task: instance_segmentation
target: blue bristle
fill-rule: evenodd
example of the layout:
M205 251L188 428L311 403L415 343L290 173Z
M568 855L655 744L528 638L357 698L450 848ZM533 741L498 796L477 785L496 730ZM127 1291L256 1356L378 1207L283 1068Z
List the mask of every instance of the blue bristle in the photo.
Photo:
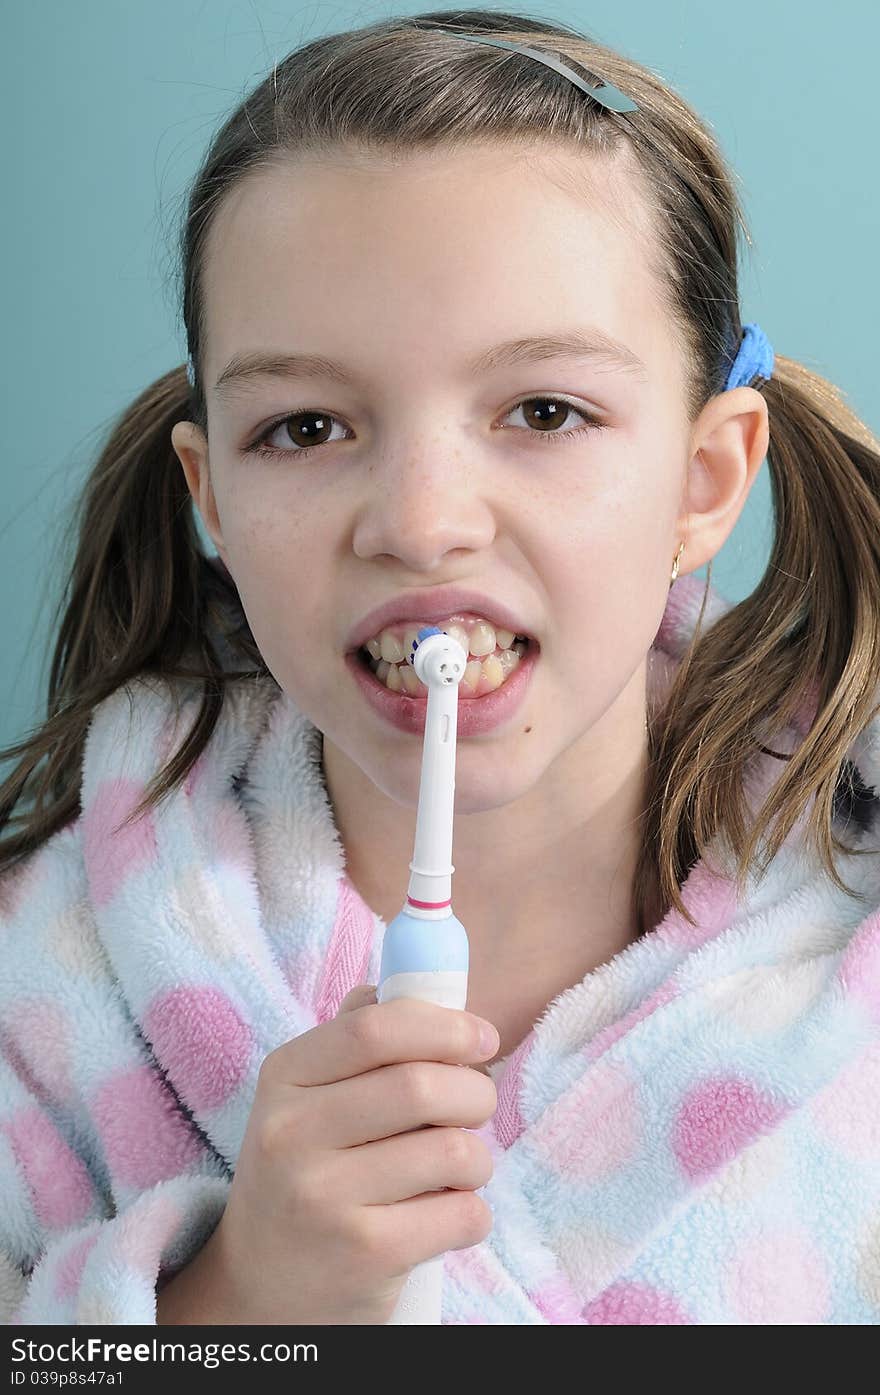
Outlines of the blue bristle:
M433 634L442 634L446 632L435 626L427 626L419 631L416 640L413 641L409 661L412 663L415 653L420 643Z

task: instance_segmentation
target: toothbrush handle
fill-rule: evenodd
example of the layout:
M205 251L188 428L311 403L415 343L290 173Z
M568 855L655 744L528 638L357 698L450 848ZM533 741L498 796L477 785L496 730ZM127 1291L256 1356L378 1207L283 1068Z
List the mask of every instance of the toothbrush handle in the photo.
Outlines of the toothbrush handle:
M440 1322L443 1297L443 1255L437 1255L410 1270L388 1323L389 1327L435 1327ZM395 997L417 997L424 1003L437 1003L442 1007L463 1007L467 999L467 972L447 970L436 972L410 972L406 974L392 974L377 991L377 1002L388 1003Z
M414 1267L407 1276L394 1310L387 1325L441 1325L443 1279L444 1275L444 1255L439 1255Z
M388 1325L440 1325L441 1317L444 1256L438 1255L414 1267L407 1277ZM395 972L382 982L377 990L377 1001L382 1002L405 996L464 1010L467 996L467 971L457 970Z

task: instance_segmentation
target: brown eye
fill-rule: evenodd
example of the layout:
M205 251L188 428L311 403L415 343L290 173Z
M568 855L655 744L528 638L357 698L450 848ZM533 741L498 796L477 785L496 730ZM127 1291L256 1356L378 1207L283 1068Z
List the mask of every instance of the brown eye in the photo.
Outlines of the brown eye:
M508 415L521 410L526 423L525 434L549 441L566 441L585 432L604 427L605 423L567 399L546 395L523 398L513 407ZM558 429L573 415L588 424L564 431Z
M290 414L273 423L263 431L250 448L254 453L272 455L304 455L315 447L330 443L329 436L333 423L341 424L338 418L321 410L311 409ZM272 438L283 430L282 445L271 444ZM304 423L300 427L295 423Z

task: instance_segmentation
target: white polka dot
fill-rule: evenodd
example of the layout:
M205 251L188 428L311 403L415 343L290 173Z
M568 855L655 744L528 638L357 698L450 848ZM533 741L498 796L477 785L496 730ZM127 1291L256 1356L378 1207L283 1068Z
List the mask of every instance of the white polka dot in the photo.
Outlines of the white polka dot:
M747 1037L758 1038L785 1030L806 1012L822 991L827 981L827 968L820 960L781 967L776 965L752 967L704 985L700 991L714 1016L727 1019Z

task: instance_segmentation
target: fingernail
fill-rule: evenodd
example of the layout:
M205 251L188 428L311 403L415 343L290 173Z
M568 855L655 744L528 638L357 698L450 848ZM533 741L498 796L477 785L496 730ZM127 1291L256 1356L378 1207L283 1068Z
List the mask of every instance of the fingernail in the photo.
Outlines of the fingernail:
M487 1054L494 1053L498 1049L500 1042L500 1038L497 1029L490 1023L486 1021L481 1021L479 1033L479 1039L480 1049L483 1054Z

